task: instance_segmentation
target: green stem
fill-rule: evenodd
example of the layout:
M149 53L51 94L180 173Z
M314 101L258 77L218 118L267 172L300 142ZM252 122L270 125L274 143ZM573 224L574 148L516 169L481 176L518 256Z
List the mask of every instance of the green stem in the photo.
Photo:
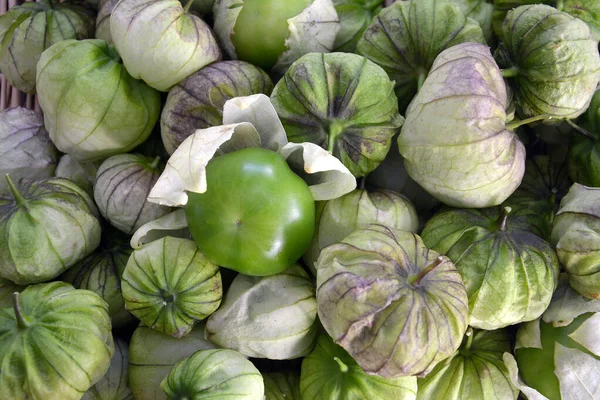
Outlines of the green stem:
M564 7L564 0L557 0L555 8L560 11L563 11Z
M8 183L10 190L14 197L18 206L22 206L26 201L26 200L20 193L10 177L9 174L6 174L6 179Z
M585 137L591 140L596 141L596 137L588 131L585 129L581 127L572 121L567 119L566 122L568 124L573 128L575 129L575 131L581 134Z
M469 326L466 332L467 337L467 341L465 345L465 350L470 350L470 346L471 347L474 335L473 329L470 327Z
M188 13L190 9L192 4L193 4L194 0L188 0L188 1L184 7L184 13Z
M545 120L550 120L554 118L550 115L544 114L528 118L521 120L514 120L513 122L506 124L506 128L513 131L519 127L523 125L524 125L535 122Z
M152 169L156 169L160 161L160 157L158 155L153 161L150 166Z
M335 147L335 143L338 136L343 132L344 128L343 124L337 121L335 121L331 123L329 130L328 153L332 154Z
M509 68L500 70L503 77L507 78L511 78L515 77L519 75L519 69L516 67L511 67Z
M442 256L438 256L437 258L417 275L412 282L409 278L409 283L413 285L419 285L422 279L430 272L436 268L443 263L444 259L444 257Z
M507 222L509 215L512 211L512 208L508 206L504 206L506 207L503 207L499 217L498 218L495 223L495 225L499 231L505 231L507 226Z
M27 329L30 325L30 324L25 318L22 313L19 303L19 294L18 292L14 292L12 297L13 307L15 315L17 322L17 326L22 329Z
M417 78L417 85L418 91L420 90L426 78L426 74L424 71L420 71Z
M334 359L338 364L342 373L347 373L349 369L347 365L341 360L337 357L334 357Z
M555 187L554 186L551 190L550 203L553 206L557 205L556 204L556 197L558 193L558 189Z

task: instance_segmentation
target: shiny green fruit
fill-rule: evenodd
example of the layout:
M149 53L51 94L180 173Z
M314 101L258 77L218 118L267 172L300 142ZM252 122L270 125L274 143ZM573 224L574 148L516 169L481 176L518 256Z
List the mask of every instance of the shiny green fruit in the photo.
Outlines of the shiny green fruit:
M313 198L307 184L291 170L286 162L278 153L260 148L247 148L220 156L210 161L207 166L207 191L203 193L188 193L189 199L185 209L190 231L200 250L213 262L221 266L252 276L265 276L281 272L294 264L308 248L314 231L315 207Z

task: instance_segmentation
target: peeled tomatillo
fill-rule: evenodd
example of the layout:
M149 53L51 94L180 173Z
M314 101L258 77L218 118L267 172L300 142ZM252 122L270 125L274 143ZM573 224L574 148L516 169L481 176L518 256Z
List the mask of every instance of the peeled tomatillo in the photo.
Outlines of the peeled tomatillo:
M275 65L279 57L286 49L285 41L290 36L290 32L287 20L298 15L311 4L313 0L244 0L242 9L237 19L231 39L235 47L237 57L241 60L247 61L262 68L269 70Z
M306 183L292 171L285 160L276 152L261 148L247 148L213 158L206 167L207 189L205 193L188 193L188 202L185 208L189 229L200 250L215 264L252 276L265 276L278 273L293 265L303 254L309 246L314 231L315 205L311 192Z

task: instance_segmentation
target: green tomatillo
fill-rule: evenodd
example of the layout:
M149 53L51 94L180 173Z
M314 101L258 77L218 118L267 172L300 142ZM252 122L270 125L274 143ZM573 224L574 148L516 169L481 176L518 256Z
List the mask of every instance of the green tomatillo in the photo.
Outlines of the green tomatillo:
M231 98L223 106L223 125L199 129L183 140L170 157L164 170L147 197L149 202L182 208L139 228L132 238L132 246L137 249L150 239L155 240L168 231L176 231L177 236L189 232L202 252L213 263L251 276L264 276L276 274L292 266L307 250L313 235L315 219L315 201L327 201L341 196L356 189L356 179L340 160L317 144L288 142L285 130L268 96L261 93L248 96Z
M251 62L264 68L268 68L276 63L280 54L286 50L285 41L290 34L287 19L299 14L310 4L311 0L275 1L251 1L243 1L242 10L239 15L231 39L236 49L236 53L240 58ZM262 39L257 41L258 36Z
M314 231L315 209L314 200L307 184L292 171L282 156L276 152L262 148L247 148L214 158L207 164L206 171L208 190L204 193L190 193L186 209L187 222L193 237L201 251L214 263L251 276L265 276L281 272L294 264L308 248Z
M213 9L215 33L224 52L232 59L237 59L249 62L261 68L283 74L291 64L303 55L310 53L327 53L333 49L341 25L332 0L216 0Z

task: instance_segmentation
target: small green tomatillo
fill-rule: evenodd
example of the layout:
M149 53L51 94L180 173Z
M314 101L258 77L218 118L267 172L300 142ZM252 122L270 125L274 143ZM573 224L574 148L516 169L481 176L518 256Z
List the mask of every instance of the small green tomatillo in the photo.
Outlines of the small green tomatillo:
M273 151L262 148L247 148L213 158L206 167L207 189L205 193L188 192L189 199L185 208L189 229L200 250L213 262L221 266L252 276L266 276L281 272L294 264L308 248L314 231L315 207L311 192L306 183L292 171L282 156Z
M268 69L274 65L281 54L286 50L285 41L290 34L287 20L301 13L313 1L309 0L268 1L246 0L237 20L231 40L234 44L238 57L261 67Z

